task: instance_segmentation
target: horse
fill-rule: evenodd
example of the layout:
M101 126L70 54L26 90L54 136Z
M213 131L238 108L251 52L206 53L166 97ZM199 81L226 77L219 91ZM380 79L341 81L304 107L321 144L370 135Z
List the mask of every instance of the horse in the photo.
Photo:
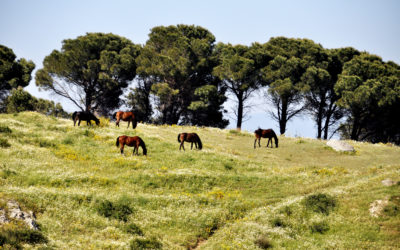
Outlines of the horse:
M180 147L179 149L180 151L182 147L185 151L184 145L184 141L190 142L191 144L191 151L193 147L193 143L194 143L197 150L197 147L200 151L202 148L202 143L199 137L196 133L180 133L177 138L180 143Z
M78 126L80 126L81 119L82 120L87 121L87 125L90 125L91 127L91 120L94 120L96 124L97 125L101 124L100 123L99 119L93 114L91 112L83 111L75 111L72 116L72 120L74 121L74 127L76 124L77 119L78 121Z
M113 118L116 119L116 126L120 127L119 126L120 120L127 121L128 121L128 127L126 128L130 128L129 127L130 122L132 122L132 128L135 129L137 125L137 120L135 114L132 112L128 112L118 111L113 114Z
M258 128L258 129L254 131L256 139L255 138L254 144L254 148L256 148L256 142L258 139L258 143L259 147L261 147L260 143L260 139L263 138L268 138L268 141L267 146L268 148L270 141L271 143L271 148L273 148L272 139L273 137L275 140L275 144L277 149L278 147L278 139L275 133L272 129L264 129Z
M116 145L117 147L120 146L120 151L122 155L123 153L125 144L126 145L132 147L134 147L133 154L134 155L136 150L136 155L140 154L139 153L138 150L139 146L142 147L143 153L143 155L147 155L147 150L144 142L141 138L137 136L131 137L125 135L117 137L116 141Z

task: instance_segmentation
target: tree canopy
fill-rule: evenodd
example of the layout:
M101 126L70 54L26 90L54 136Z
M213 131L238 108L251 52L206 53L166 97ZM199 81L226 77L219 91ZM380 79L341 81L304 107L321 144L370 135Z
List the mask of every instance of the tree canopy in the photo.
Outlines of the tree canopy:
M82 110L90 111L88 110L96 111L105 114L120 106L120 96L124 90L136 75L136 65L135 60L140 51L140 46L133 44L130 40L113 34L93 33L88 33L84 36L80 36L75 39L64 39L61 51L55 50L44 59L43 68L37 71L36 76L36 85L41 89L48 90L69 100Z
M200 87L206 85L212 85L218 87L220 82L217 78L212 75L212 70L216 63L216 59L213 54L213 50L215 45L215 37L207 30L199 26L187 25L179 25L175 26L162 26L154 27L149 34L149 38L140 55L137 59L138 68L137 71L140 77L147 78L152 82L151 93L157 98L156 105L159 115L156 119L161 123L176 124L180 121L190 123L195 125L196 123L191 117L192 112L188 108L192 102L196 100L195 90ZM220 105L212 107L218 112L222 112Z
M3 45L0 45L0 110L4 109L3 104L4 100L10 93L11 89L19 87L19 86L24 87L28 85L31 79L31 73L35 67L34 63L23 58L16 60L16 56L13 51L13 50Z
M335 90L341 97L338 101L339 105L347 109L349 113L347 121L342 128L343 135L354 140L366 140L374 142L393 142L400 145L400 123L398 117L398 111L400 107L400 66L392 62L384 63L380 57L365 52L360 55L355 57L344 65L342 74L339 77Z

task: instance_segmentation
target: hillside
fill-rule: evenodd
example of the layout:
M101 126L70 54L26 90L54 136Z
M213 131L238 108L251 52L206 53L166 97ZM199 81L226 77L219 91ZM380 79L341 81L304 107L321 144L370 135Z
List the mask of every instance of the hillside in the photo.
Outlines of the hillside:
M159 126L140 124L134 131L123 121L120 128L102 119L102 127L73 126L72 120L58 119L31 112L15 114L0 114L0 209L7 200L16 200L25 208L35 212L41 231L48 241L31 247L109 249L144 247L171 249L251 249L272 247L277 248L354 248L400 248L400 218L399 209L400 185L384 186L381 181L389 178L400 182L400 148L390 145L361 143L350 141L357 151L353 154L338 153L326 146L326 142L312 139L279 137L279 148L265 148L266 140L261 140L262 148L253 149L254 138L253 134L218 129L175 126ZM127 147L123 156L115 144L118 135L139 135L146 143L148 156L132 156L133 148ZM185 143L186 152L178 150L177 134L182 132L197 132L203 142L203 150L190 150L190 144ZM376 200L388 199L388 205L377 218L369 214L370 204ZM16 229L15 225L8 229L0 225L0 233Z

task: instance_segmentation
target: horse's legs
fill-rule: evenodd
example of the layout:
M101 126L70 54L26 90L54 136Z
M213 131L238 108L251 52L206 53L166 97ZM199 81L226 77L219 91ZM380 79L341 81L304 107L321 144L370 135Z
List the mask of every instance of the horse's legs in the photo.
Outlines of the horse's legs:
M180 149L179 147L180 151L182 147L185 152L184 144L184 141L182 141L180 145Z
M254 142L254 150L256 147L257 137Z
M197 150L198 148L198 142L195 142L195 146Z
M271 145L272 147L272 142L271 138L268 138L267 148L269 145L271 141Z
M119 117L116 122L116 126L120 127L119 126L119 124L120 120Z
M137 150L136 144L133 148L134 148L133 151L133 155L135 155L135 151Z
M261 138L262 137L258 138L258 143L259 147L261 147L260 142Z
M78 126L80 126L81 120L79 118L78 122Z
M120 151L122 155L124 151L124 144L121 144Z
M129 128L130 120L128 120L128 124L127 128Z
M193 147L193 142L191 142L191 151Z
M74 119L74 127L76 123L76 119Z

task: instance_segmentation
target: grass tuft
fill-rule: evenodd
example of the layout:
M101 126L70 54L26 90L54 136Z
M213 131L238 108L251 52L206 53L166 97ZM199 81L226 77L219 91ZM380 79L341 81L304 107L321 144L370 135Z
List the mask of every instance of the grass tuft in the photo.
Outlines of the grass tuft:
M262 236L258 238L255 242L255 243L259 248L264 249L272 248L273 247L270 241L267 237L268 236Z

